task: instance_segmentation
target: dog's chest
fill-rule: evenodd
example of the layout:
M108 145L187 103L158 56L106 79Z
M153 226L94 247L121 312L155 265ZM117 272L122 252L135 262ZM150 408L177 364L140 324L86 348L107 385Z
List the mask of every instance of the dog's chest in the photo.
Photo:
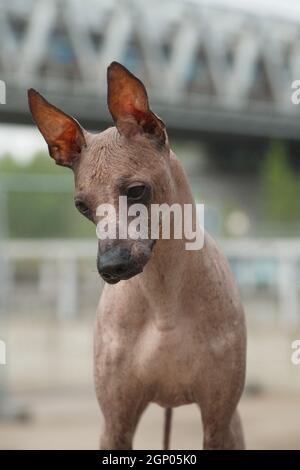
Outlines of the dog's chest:
M194 341L188 327L162 331L158 330L154 325L148 325L139 339L136 345L136 349L134 357L135 367L135 371L138 377L153 394L152 401L156 402L163 406L177 406L192 402L192 391L201 367L200 359L195 361L195 357L201 356L201 346L199 341Z

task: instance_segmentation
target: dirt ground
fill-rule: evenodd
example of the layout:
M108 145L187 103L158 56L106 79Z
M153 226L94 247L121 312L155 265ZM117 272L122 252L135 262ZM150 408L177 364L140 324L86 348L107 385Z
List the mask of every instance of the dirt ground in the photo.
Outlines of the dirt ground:
M92 390L84 389L75 393L71 390L39 393L21 397L32 417L27 422L0 421L0 449L97 449L102 418L99 413L96 401ZM248 449L300 449L300 398L281 395L262 395L245 395L240 405L240 409L244 425L247 444ZM196 406L187 406L175 409L172 436L172 449L198 449L201 445L202 436L200 414ZM151 405L144 414L137 432L135 442L135 448L142 449L161 449L162 436L163 411L159 406Z

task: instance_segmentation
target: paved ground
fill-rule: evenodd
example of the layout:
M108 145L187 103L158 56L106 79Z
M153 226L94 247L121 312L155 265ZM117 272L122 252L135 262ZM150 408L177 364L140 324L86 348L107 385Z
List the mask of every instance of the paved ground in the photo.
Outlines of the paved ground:
M96 449L98 444L99 429L101 420L92 390L84 389L75 393L70 390L40 393L23 397L32 413L32 419L25 423L7 422L0 422L0 449ZM300 422L299 418L300 404L300 398L280 395L244 396L240 408L244 424L248 449L300 449ZM172 435L172 449L197 449L201 440L201 428L199 410L193 406L187 406L176 409ZM136 437L135 448L161 449L162 435L162 423L163 413L161 408L153 405L149 407L142 419Z

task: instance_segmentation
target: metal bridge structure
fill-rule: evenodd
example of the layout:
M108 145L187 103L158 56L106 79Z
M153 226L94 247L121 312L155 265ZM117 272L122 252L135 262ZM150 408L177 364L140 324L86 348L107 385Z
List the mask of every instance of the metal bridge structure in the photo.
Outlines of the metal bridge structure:
M232 9L209 6L191 2L171 0L149 2L142 0L32 0L0 0L0 81L6 85L6 104L0 104L0 122L30 123L25 89L33 87L44 93L48 99L75 116L91 128L99 129L111 121L106 111L106 68L113 59L121 62L142 79L148 88L152 109L167 122L170 130L184 135L223 134L259 137L275 137L298 141L300 134L300 107L292 103L292 83L300 77L300 23L277 18L268 18Z

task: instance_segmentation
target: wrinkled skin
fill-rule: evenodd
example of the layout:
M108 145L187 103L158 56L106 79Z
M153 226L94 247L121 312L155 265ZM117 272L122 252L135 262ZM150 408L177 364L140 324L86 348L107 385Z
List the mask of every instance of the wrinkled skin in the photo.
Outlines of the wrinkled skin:
M198 404L202 417L205 449L244 449L244 440L237 407L244 385L246 348L246 336L244 315L238 291L227 262L210 236L205 235L204 248L198 251L186 251L185 240L159 240L154 244L151 240L99 241L98 264L105 253L120 242L130 252L131 260L139 267L138 273L117 275L105 285L97 311L94 346L94 364L96 393L105 421L101 439L101 449L130 449L139 418L149 403L153 402L167 408L192 403ZM123 81L118 92L111 85L108 104L117 127L110 128L100 134L91 134L76 127L69 129L69 121L49 136L45 112L41 110L50 105L32 92L30 96L31 111L35 120L48 143L50 153L57 162L72 167L75 178L75 200L83 201L89 210L88 217L96 223L96 208L103 202L118 205L118 198L124 186L137 182L146 183L151 189L151 195L147 203L195 203L182 166L170 148L162 123L148 110L148 101L133 101L139 112L133 107L128 108L128 97L142 92L140 82L133 82L133 76L118 64L114 64L116 74L113 80L126 80L126 113L118 108L117 93L122 97ZM66 135L68 143L65 147Z

